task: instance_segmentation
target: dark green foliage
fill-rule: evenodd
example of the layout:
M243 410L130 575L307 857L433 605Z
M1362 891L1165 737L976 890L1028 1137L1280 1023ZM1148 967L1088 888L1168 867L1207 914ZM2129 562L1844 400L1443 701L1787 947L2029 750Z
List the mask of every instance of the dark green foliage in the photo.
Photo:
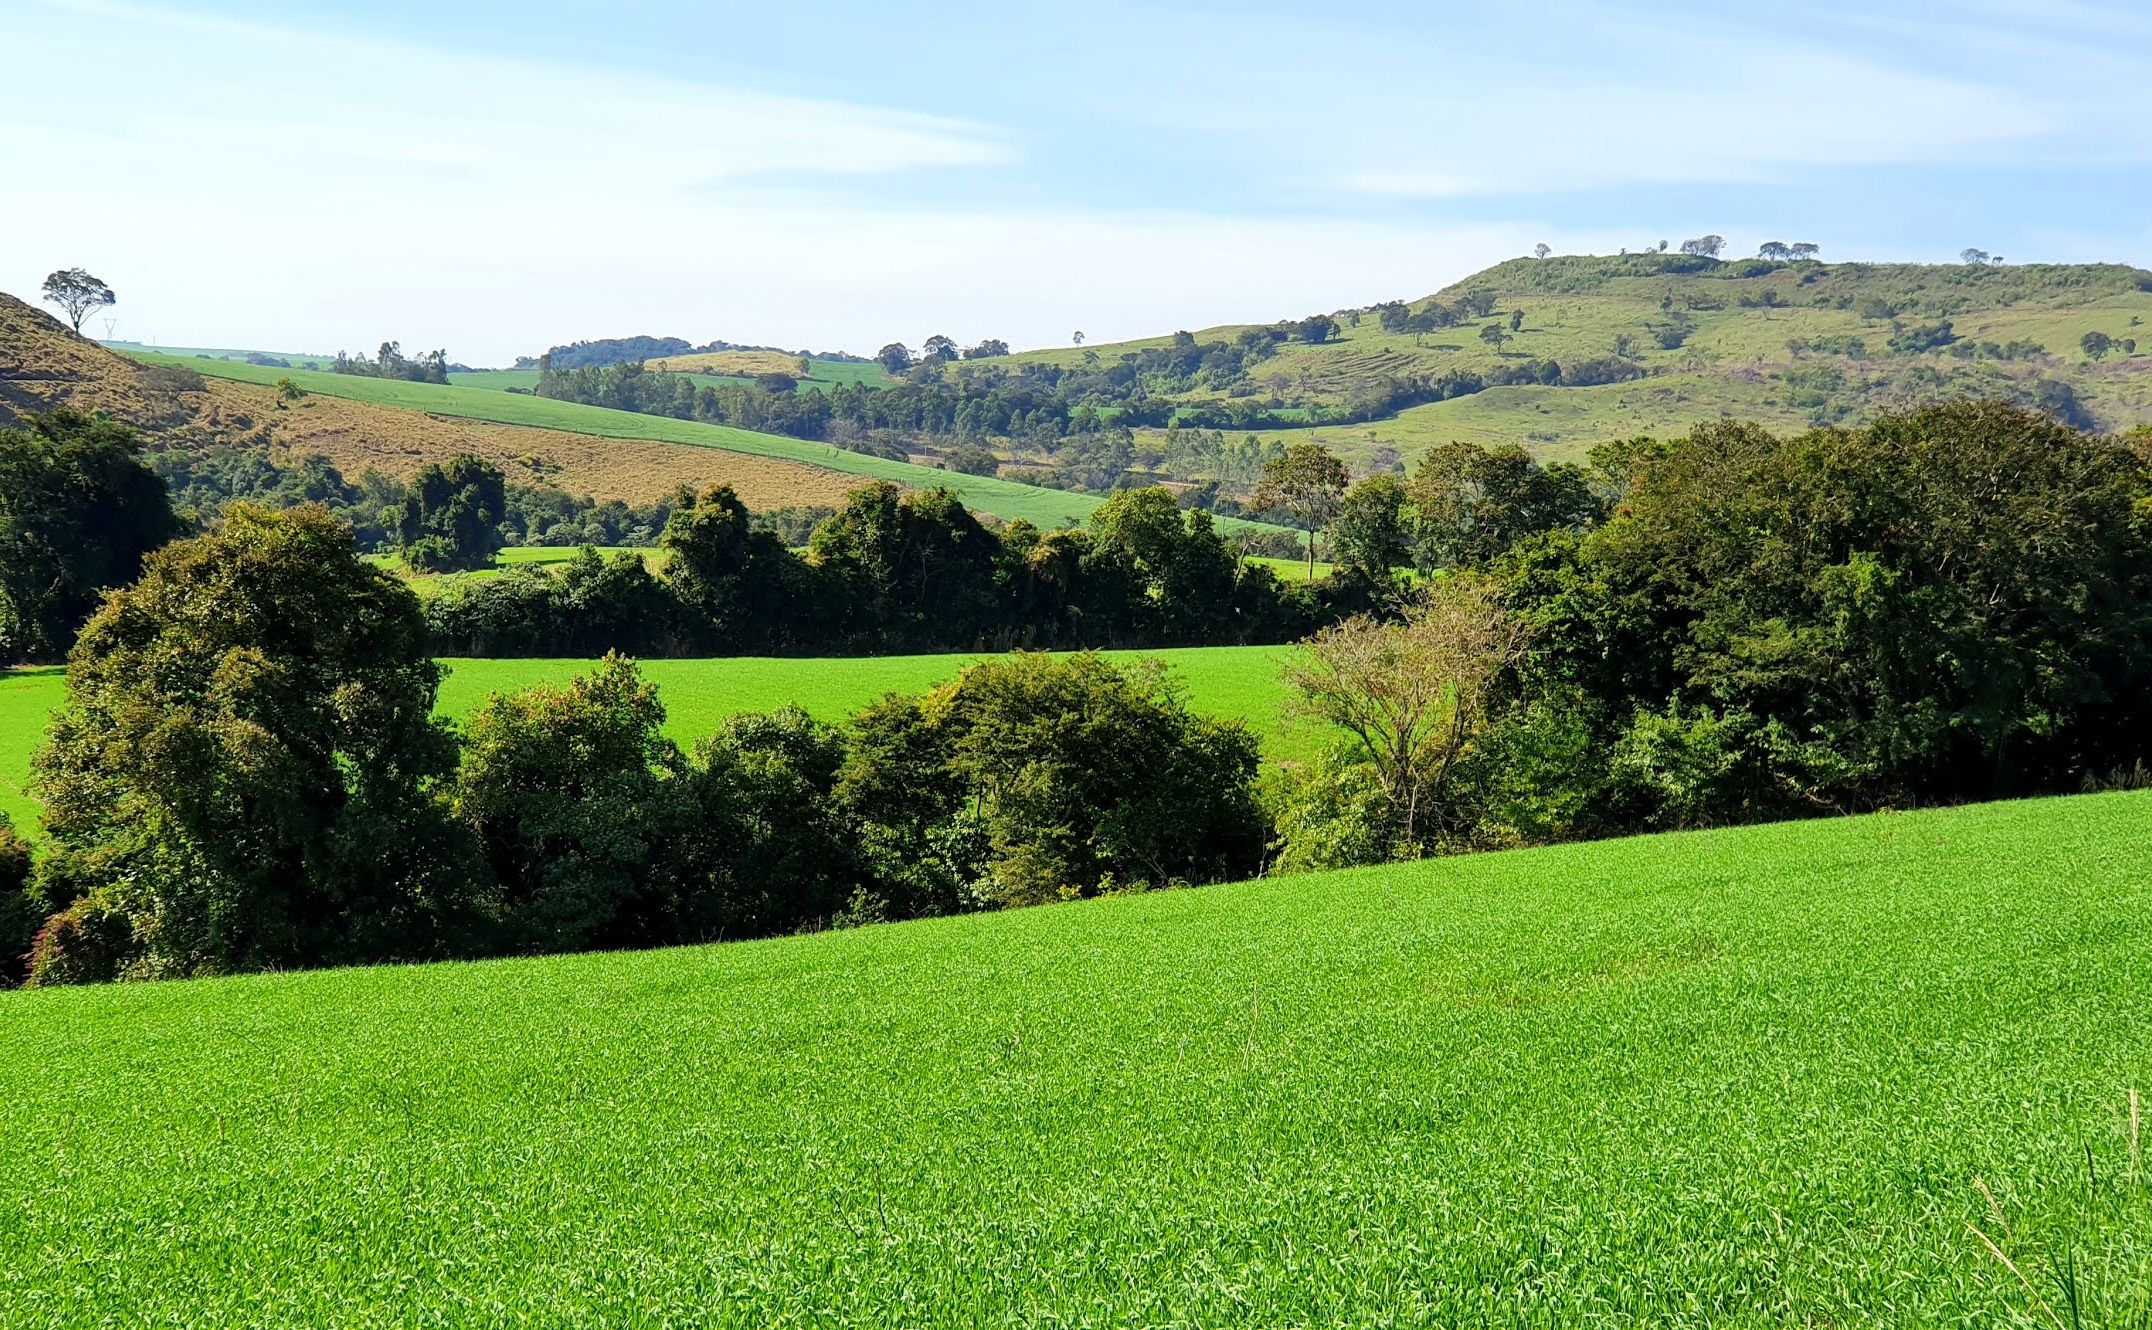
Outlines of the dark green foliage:
M354 480L346 479L325 456L313 455L281 463L265 448L218 444L205 449L156 444L147 454L147 462L167 483L175 507L201 524L211 521L233 501L248 501L279 509L310 502L323 504L352 526L361 550L399 550L409 488L371 468ZM500 528L504 539L517 544L555 546L652 544L666 521L672 499L641 507L571 495L552 486L506 485ZM772 513L764 520L787 521L786 514Z
M1518 562L1515 587L1540 628L1539 677L1583 687L1615 747L1611 811L1618 825L1676 825L1894 802L1994 796L2071 787L2089 775L2127 765L2152 736L2142 698L2152 660L2144 465L2129 449L2004 404L1967 402L1884 419L1865 431L1826 430L1786 440L1740 424L1706 427L1645 464L1619 518L1563 554Z
M0 814L0 988L18 984L25 978L32 942L45 916L43 898L31 891L32 860L29 848L16 834L5 816Z
M980 812L990 849L981 894L1000 904L1032 904L1121 886L1219 880L1252 871L1260 858L1266 830L1250 789L1258 761L1257 744L1242 726L1193 716L1163 679L1143 671L1128 672L1089 654L1060 659L1026 655L974 666L957 682L928 697L927 716L952 734L949 760Z
M427 571L457 571L487 567L504 542L501 529L507 506L505 478L497 468L475 456L461 455L444 464L429 464L414 478L406 492L399 531L404 559L414 568Z
M1331 535L1333 557L1341 573L1378 584L1391 582L1395 571L1413 563L1413 531L1408 509L1409 497L1406 485L1394 476L1371 476L1355 484L1344 496Z
M68 664L69 699L37 761L56 878L121 910L133 921L132 972L190 974L441 953L440 923L468 879L433 787L453 764L453 738L430 718L439 671L429 654L425 622L408 588L358 558L349 531L319 508L275 514L240 504L217 532L176 543L151 556L137 585L111 595L83 631Z
M860 842L879 829L880 808L847 803L834 797L839 771L848 758L842 734L789 706L773 713L737 715L696 747L689 781L699 820L686 844L675 914L675 932L685 940L764 935L822 926L840 914L868 876L860 873ZM908 913L944 913L955 909L954 901L918 902Z
M105 590L133 581L145 556L179 532L164 482L140 461L138 437L122 424L63 408L31 420L27 429L0 429L0 662L62 658Z
M512 950L559 951L670 940L671 931L658 916L667 904L677 841L696 821L682 756L662 732L664 710L653 687L621 656L608 656L595 671L562 688L542 686L493 698L469 721L454 785L454 811L474 832L491 872L495 910L506 946Z
M489 580L459 582L427 601L436 646L446 655L598 654L608 649L659 655L945 650L1285 641L1322 619L1327 600L1354 594L1343 588L1282 587L1267 569L1241 566L1205 511L1183 510L1164 488L1123 491L1099 509L1091 530L1042 533L1026 522L991 531L946 490L906 493L887 483L866 486L812 527L807 557L799 557L725 486L668 501L661 579L651 579L638 555L580 556L556 573L514 567Z
M814 580L812 572L792 556L776 533L760 528L730 486L716 486L697 496L684 489L677 494L658 545L665 554L664 581L695 630L693 635L710 650L724 652L781 649L811 636L818 605L807 584Z
M1405 487L1413 508L1412 558L1422 570L1483 567L1528 538L1547 532L1582 529L1596 523L1604 513L1580 467L1559 463L1544 467L1515 445L1488 449L1471 443L1451 443L1427 451Z

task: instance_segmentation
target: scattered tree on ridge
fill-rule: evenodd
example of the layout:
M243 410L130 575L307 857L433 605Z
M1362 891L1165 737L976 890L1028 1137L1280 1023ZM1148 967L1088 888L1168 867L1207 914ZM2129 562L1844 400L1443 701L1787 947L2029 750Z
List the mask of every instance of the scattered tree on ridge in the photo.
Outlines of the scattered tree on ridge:
M1684 241L1680 248L1682 254L1691 256L1717 258L1722 251L1725 244L1724 237L1714 234L1708 234L1704 236Z
M57 306L66 314L74 331L79 335L82 321L93 310L109 307L116 303L116 295L108 285L80 267L52 272L45 278L42 288L44 300Z

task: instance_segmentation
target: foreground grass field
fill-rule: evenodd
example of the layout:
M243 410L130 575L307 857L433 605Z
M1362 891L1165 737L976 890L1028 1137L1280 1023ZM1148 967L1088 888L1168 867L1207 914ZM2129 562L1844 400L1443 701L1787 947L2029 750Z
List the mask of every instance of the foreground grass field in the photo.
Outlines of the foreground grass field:
M2138 991L2152 937L2152 794L2125 794L1619 841L687 950L0 995L0 1289L11 1325L1182 1326L2140 1324L2152 1279L2152 1214L2129 1095L2152 1071Z
M887 691L920 692L947 681L980 656L937 654L856 658L722 658L642 662L668 709L668 733L685 746L711 733L730 715L793 704L826 721L842 720ZM1319 753L1325 737L1320 726L1285 716L1286 689L1279 672L1290 647L1217 647L1104 653L1122 661L1156 657L1171 667L1197 712L1244 720L1262 741L1269 761L1305 761ZM42 741L47 718L66 699L63 672L56 668L0 670L0 811L26 833L35 829L38 807L27 791L31 756ZM459 718L470 714L489 696L543 682L562 682L591 668L592 661L567 659L451 659L438 701L441 714Z

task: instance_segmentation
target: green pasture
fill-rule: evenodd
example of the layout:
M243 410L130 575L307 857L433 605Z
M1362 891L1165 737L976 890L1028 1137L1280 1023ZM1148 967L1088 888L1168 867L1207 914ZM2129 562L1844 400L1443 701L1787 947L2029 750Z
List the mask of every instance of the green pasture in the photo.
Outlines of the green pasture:
M969 507L1010 520L1022 518L1047 529L1081 522L1103 499L848 452L828 445L721 426L456 385L436 385L323 372L257 367L240 362L191 360L137 351L138 360L193 369L203 374L267 385L287 376L308 392L440 415L575 432L600 437L653 440L708 447L811 464L872 479L885 479L916 488L944 487L955 491ZM1221 518L1220 527L1234 529L1236 520Z
M249 356L265 355L289 361L295 367L327 371L335 356L322 354L263 351L241 348L222 348L155 346L131 341L115 340L100 343L109 349L139 358L162 357L189 360L208 359L244 363Z
M843 720L888 691L919 693L952 679L968 664L988 657L971 653L879 657L658 659L641 662L668 709L668 732L684 747L713 732L732 714L795 705L828 722ZM1269 761L1303 762L1319 754L1326 737L1320 725L1287 715L1288 693L1280 672L1292 647L1209 647L1103 653L1121 661L1152 657L1169 666L1193 710L1244 721L1261 740ZM0 670L0 811L27 834L35 831L38 805L29 792L31 755L41 743L49 715L66 701L63 671L52 667ZM439 713L456 719L469 715L489 696L542 682L561 683L594 666L588 659L450 659L438 699Z
M2152 1289L2152 1213L2139 1092L2152 1087L2152 1040L2139 997L2152 938L2152 794L2132 793L1629 839L689 949L0 994L0 1273L10 1326L69 1326L2116 1326L2141 1324Z
M63 668L56 666L0 669L0 812L25 836L36 836L40 804L30 793L32 755L43 742L45 726L51 713L65 703L66 693Z

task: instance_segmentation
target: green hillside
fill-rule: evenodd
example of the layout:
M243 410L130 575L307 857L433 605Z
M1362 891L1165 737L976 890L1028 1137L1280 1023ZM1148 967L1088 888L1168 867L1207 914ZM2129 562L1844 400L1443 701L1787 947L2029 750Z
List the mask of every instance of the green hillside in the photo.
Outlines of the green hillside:
M668 733L685 746L709 734L730 715L796 704L821 720L841 721L888 691L921 692L947 681L980 656L963 653L882 657L654 659L640 662L668 708ZM1243 720L1262 741L1272 761L1306 761L1318 753L1325 738L1319 727L1286 714L1286 688L1280 672L1291 647L1207 647L1102 653L1118 659L1155 658L1172 667L1196 711ZM36 828L38 804L29 794L31 756L41 743L49 714L66 700L63 671L57 667L0 670L0 811L27 833ZM466 717L491 695L546 681L559 683L592 667L592 661L565 659L452 659L438 699L442 715Z
M2138 992L2152 929L2143 863L2152 849L2152 794L2126 794L1634 839L683 950L0 993L0 1251L10 1325L900 1326L2139 1325L2152 1287L2152 1208L2135 1099L2152 1066Z
M331 355L307 353L271 352L240 348L158 346L123 340L110 340L99 343L109 349L130 355L172 357L191 361L204 359L245 363L255 356L288 361L293 367L327 370L335 358Z
M1339 336L1320 344L1288 340L1232 384L1160 384L1166 399L1193 405L1230 401L1286 413L1343 412L1383 386L1457 373L1482 376L1550 359L1567 369L1626 362L1639 377L1595 386L1519 384L1378 413L1373 419L1302 427L1264 426L1262 436L1323 442L1363 464L1453 439L1523 445L1544 456L1576 456L1596 442L1643 433L1672 437L1701 421L1733 415L1785 429L1864 421L1878 410L1973 393L2038 403L2083 425L2118 430L2152 422L2152 272L2120 265L1971 266L1709 260L1671 254L1511 260L1405 306L1414 313L1482 291L1493 296L1491 312L1421 332L1384 330L1378 308L1338 311ZM1027 352L1014 359L1069 367L1112 365L1127 353L1166 346L1170 337ZM1257 324L1199 330L1197 342L1228 341ZM2115 344L2095 361L2080 343L2096 331ZM1919 350L1924 334L1947 322L1953 342ZM1482 339L1487 327L1505 335L1499 346Z
M253 365L241 361L197 360L146 352L130 352L144 362L185 367L207 375L264 385L288 377L307 392L440 415L561 430L606 438L641 439L696 445L816 465L870 479L885 479L916 488L940 486L954 490L972 508L1007 520L1024 519L1047 529L1082 522L1103 498L964 474L847 451L823 444L739 429L490 390ZM1221 527L1242 525L1222 520Z

